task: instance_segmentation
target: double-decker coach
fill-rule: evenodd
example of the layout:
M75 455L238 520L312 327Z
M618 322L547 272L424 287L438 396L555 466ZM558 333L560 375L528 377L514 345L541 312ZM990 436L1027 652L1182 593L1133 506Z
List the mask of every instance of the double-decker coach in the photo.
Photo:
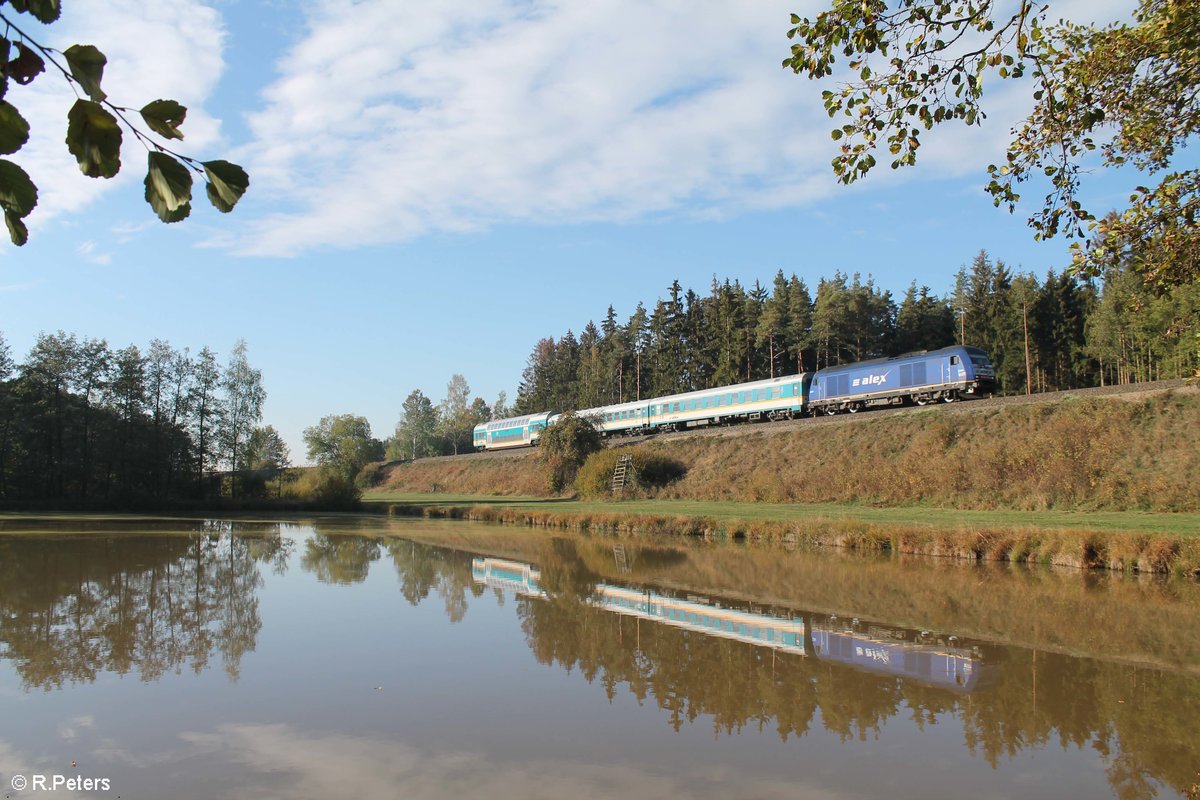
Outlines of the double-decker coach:
M553 420L558 415L554 412L543 412L537 414L494 420L476 425L473 431L473 445L476 450L493 449L536 445L541 433Z

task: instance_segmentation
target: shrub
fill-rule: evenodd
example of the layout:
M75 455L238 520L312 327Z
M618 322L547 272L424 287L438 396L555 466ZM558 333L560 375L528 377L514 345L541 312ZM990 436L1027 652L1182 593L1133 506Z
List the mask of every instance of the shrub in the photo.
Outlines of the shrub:
M593 498L607 495L611 489L611 481L617 459L629 450L619 450L607 449L591 454L578 471L575 480L575 488L581 498Z
M352 510L358 507L362 492L357 486L338 471L331 468L311 468L306 470L295 480L285 485L283 494L287 498L303 502L321 510Z
M539 440L540 460L545 470L551 491L560 492L573 482L579 469L590 455L602 449L602 443L600 435L590 421L571 412L565 412L543 432Z
M579 470L575 480L575 487L581 497L588 498L605 496L610 493L613 474L618 459L627 455L632 456L632 476L627 486L637 489L654 489L663 487L683 477L687 471L686 465L676 459L643 447L605 450L592 454Z
M369 489L380 485L387 476L387 462L372 462L363 466L356 475L354 481L355 485L362 489Z
M335 471L326 471L322 470L313 495L311 499L316 506L323 510L353 510L358 507L361 497L361 490L343 475Z

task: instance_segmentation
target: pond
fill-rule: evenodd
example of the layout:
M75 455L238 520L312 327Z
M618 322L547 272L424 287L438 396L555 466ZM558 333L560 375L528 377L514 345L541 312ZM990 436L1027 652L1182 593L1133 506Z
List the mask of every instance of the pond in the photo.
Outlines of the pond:
M0 516L0 782L5 797L190 798L616 798L1184 797L1200 777L1200 590L1196 582L749 546L710 541L577 535L472 524L348 516L267 521Z

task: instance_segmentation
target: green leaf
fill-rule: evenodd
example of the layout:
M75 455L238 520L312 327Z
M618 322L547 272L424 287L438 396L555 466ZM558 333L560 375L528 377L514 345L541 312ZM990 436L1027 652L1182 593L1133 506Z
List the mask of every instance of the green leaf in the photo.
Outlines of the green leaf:
M5 160L0 160L0 207L4 208L6 212L11 213L18 217L23 217L29 214L37 204L38 200L37 188L23 168L12 162Z
M10 234L10 238L13 243L18 246L23 246L28 240L28 230L21 218L14 215L11 212L5 211L4 216Z
M184 121L187 111L186 107L173 100L160 99L147 104L141 110L142 118L150 128L160 135L167 139L178 139L182 140L185 136L177 129Z
M831 132L831 136L834 141L842 139L843 133L841 129L833 129Z
M87 100L79 99L68 113L68 125L66 141L69 150L76 158L82 172L89 177L112 177L120 170L120 151L122 133L116 119L99 104Z
M29 13L43 23L48 24L52 23L58 19L61 13L61 5L59 0L10 0L10 3L15 10L22 13Z
M9 56L11 49L11 42L6 38L0 37L0 64L7 64L9 60ZM6 70L0 70L0 99L6 96L8 87L8 78Z
M106 99L106 95L100 85L107 60L103 53L91 45L73 45L64 52L72 77L77 81L93 101L100 102Z
M0 101L0 154L9 154L14 153L18 150L29 140L29 125L16 108L6 101Z
M7 68L7 74L22 85L27 85L39 74L45 70L44 61L38 53L21 42L17 42L18 54L17 58L9 62Z
M207 194L212 205L224 214L230 212L247 190L249 185L249 177L241 166L222 160L217 160L203 163L207 179Z
M153 151L148 154L148 171L145 180L145 198L162 221L168 223L176 222L186 218L190 213L192 178L190 170L174 158L164 153Z

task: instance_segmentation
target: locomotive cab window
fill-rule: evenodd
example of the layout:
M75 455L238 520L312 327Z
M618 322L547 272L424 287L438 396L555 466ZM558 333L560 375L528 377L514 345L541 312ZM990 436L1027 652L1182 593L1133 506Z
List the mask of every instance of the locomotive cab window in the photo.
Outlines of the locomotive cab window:
M953 366L959 364L959 357L956 355L952 355L950 358L950 364Z

